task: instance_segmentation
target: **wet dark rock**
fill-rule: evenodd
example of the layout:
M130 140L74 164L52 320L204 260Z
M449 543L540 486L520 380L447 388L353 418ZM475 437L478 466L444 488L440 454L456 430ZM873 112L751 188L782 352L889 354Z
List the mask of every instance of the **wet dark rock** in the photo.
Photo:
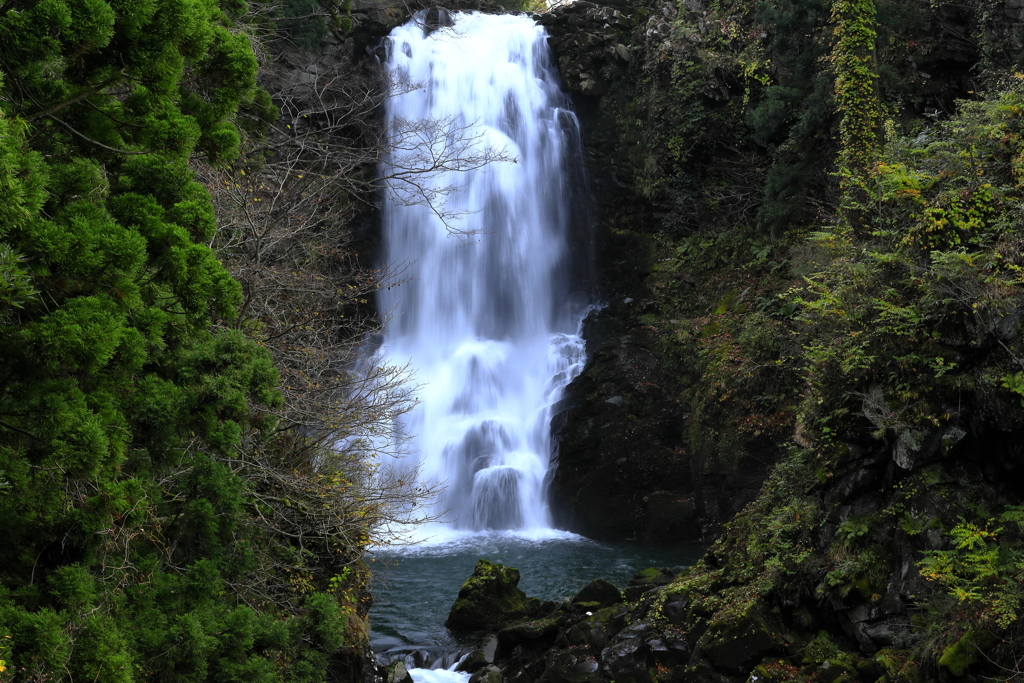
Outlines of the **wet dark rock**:
M911 629L911 624L907 618L887 618L877 622L860 624L857 630L858 636L858 642L864 643L862 639L869 641L871 650L887 647L894 645L899 637L908 633Z
M690 647L684 639L669 637L661 639L653 639L649 641L649 645L654 656L656 663L661 666L669 668L679 666L684 664L689 660L691 653Z
M565 622L566 616L562 613L556 613L537 620L520 622L502 629L497 634L499 652L509 652L517 645L525 643L546 645L554 643L559 627Z
M599 663L590 649L585 647L571 647L564 650L552 649L546 657L544 671L540 679L540 683L593 683L604 680L601 671Z
M469 680L469 683L503 683L504 677L502 671L497 667L493 665L487 665L472 675Z
M506 683L533 683L539 679L546 666L544 649L520 645L515 647L509 656L503 657L500 666Z
M413 680L404 662L400 661L393 663L386 668L385 677L384 676L385 683L413 683Z
M553 508L557 523L564 528L598 539L643 538L645 522L645 494L666 482L684 484L690 480L688 459L675 452L681 436L668 427L676 421L672 402L661 387L659 363L643 337L632 334L620 316L626 307L616 305L590 317L585 325L589 359L583 374L571 385L564 405L566 409L555 418L553 425L558 446L557 466L551 483Z
M596 611L586 619L574 625L559 636L560 642L566 645L587 645L595 652L599 652L607 646L612 638L626 626L629 610L622 604Z
M883 471L871 466L876 461L870 460L861 461L861 466L854 468L852 472L837 479L826 495L825 502L828 506L847 501L855 495L861 493L877 483L883 475Z
M474 673L489 664L494 664L498 641L497 635L493 634L485 637L481 645L466 656L459 664L456 668L456 671L468 673Z
M620 603L623 599L622 594L616 586L610 582L604 579L598 578L586 586L573 598L572 603L591 604L596 608L607 607Z
M673 600L664 604L662 610L663 614L670 624L678 626L684 623L686 616L686 609L688 602L684 600Z
M651 627L645 623L625 628L619 632L601 653L602 668L608 679L624 683L648 683L653 680L649 669L654 665L653 652L647 639L652 633Z
M454 25L454 21L449 11L446 9L438 7L433 7L426 10L423 16L422 23L424 34L428 35L441 28L450 27Z
M603 84L600 80L587 74L581 74L580 83L579 87L581 94L588 96L601 96L607 92L607 86Z

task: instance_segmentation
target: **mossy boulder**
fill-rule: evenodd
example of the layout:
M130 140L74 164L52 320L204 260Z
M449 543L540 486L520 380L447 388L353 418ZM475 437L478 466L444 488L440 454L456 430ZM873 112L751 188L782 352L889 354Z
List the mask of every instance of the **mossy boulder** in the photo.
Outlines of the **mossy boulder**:
M622 603L595 612L588 618L576 624L565 631L565 642L570 645L586 645L598 652L604 649L609 643L611 639L627 625L629 611Z
M635 573L631 579L628 586L624 592L625 596L628 601L635 601L646 592L654 588L664 586L672 582L675 576L671 569L661 567L651 567Z
M635 573L628 584L631 586L644 586L648 585L657 586L662 586L671 583L675 577L675 573L671 569L663 567L651 567Z
M404 662L400 661L391 664L387 667L385 679L387 683L413 683L413 680Z
M577 593L571 602L579 604L592 604L598 608L610 607L623 601L623 596L617 587L610 582L601 578L594 580Z
M707 630L700 639L699 645L716 669L736 674L746 674L758 661L767 656L785 654L784 640L769 616L767 607L759 597L747 600L739 600L727 606L712 617Z
M458 631L496 631L511 623L533 616L539 607L539 600L527 597L518 587L520 576L519 570L480 559L473 573L463 585L445 623L446 628Z
M498 632L499 651L503 653L510 652L515 645L523 643L549 644L554 643L559 629L565 621L566 617L563 613L556 613L543 618L517 623L502 629Z
M938 660L938 665L956 676L963 676L969 667L977 661L979 655L996 643L997 639L992 633L971 629L956 642L946 648Z

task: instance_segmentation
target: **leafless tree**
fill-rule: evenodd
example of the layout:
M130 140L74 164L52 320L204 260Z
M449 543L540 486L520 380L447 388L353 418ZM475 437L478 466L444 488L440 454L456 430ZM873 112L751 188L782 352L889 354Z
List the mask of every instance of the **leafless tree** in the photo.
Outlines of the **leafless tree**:
M281 374L282 407L273 409L276 427L270 432L252 435L229 465L249 483L250 519L279 541L254 551L260 563L259 579L238 591L248 599L292 606L295 577L331 572L356 560L368 545L396 542L400 527L429 519L428 502L437 492L419 483L414 473L393 465L403 448L402 436L394 428L400 415L415 405L413 380L407 368L384 363L373 348L390 312L374 309L373 300L379 289L402 285L403 264L376 267L355 247L354 220L371 209L383 194L396 203L426 205L453 231L457 214L446 207L458 184L441 180L494 162L511 161L503 151L487 146L473 123L452 118L421 120L394 118L386 130L380 111L386 100L417 86L371 68L329 71L314 60L292 59L314 65L299 69L280 63L265 66L260 79L281 113L265 134L244 142L241 160L227 167L196 163L196 171L213 196L219 226L210 246L242 286L244 298L238 319L231 322L270 351Z
M262 81L282 111L264 147L253 152L264 159L267 171L279 178L288 178L299 169L331 187L335 197L344 197L351 207L369 207L382 198L400 205L422 205L428 207L452 233L460 232L457 226L459 216L466 211L448 209L448 201L463 185L451 181L452 175L480 169L492 163L516 163L505 147L493 147L475 122L452 116L420 119L397 116L382 124L381 114L388 100L422 87L396 72L363 64L359 71L330 70L310 60L311 64L302 69L268 69Z

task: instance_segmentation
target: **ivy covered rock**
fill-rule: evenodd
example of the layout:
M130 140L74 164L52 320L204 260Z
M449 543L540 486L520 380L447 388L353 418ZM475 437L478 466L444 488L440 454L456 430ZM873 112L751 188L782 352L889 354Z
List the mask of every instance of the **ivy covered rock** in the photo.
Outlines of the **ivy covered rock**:
M662 567L652 567L635 573L631 579L628 586L624 592L625 597L631 601L635 601L644 593L658 587L664 586L672 582L676 574L670 569Z
M749 672L750 668L764 657L773 654L785 654L784 642L779 628L769 619L767 606L763 601L756 599L745 603L741 603L719 613L710 622L707 630L700 640L708 658L716 668L734 674L743 675Z

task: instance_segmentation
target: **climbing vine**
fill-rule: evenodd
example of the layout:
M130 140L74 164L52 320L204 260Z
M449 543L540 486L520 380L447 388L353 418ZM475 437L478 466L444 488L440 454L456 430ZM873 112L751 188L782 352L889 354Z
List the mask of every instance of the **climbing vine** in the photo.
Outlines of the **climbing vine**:
M865 220L864 213L869 197L869 177L878 152L881 109L879 100L876 49L876 10L874 0L836 0L832 9L832 19L834 26L834 42L830 58L835 74L835 97L842 118L839 127L841 148L840 157L840 172L842 195L841 213L845 223L857 233L863 232Z

